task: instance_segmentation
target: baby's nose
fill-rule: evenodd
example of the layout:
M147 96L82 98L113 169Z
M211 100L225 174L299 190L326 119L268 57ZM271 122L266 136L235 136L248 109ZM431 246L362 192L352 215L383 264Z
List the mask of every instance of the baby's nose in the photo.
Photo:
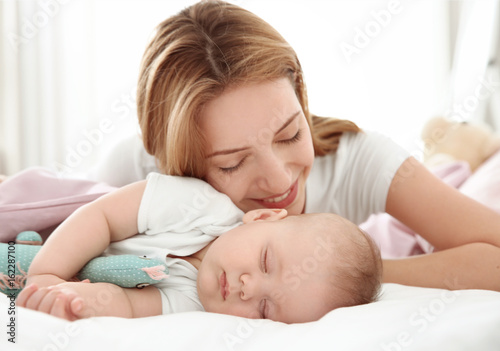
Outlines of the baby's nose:
M245 301L252 299L254 297L258 294L259 286L260 284L257 283L254 278L253 278L248 274L242 274L240 278L241 285L240 298Z

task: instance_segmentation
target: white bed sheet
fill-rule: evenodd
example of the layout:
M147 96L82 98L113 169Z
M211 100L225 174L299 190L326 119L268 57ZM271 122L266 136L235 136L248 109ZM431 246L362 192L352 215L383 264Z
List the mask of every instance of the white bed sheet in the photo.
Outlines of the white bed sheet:
M155 348L166 350L388 350L454 350L500 351L500 293L481 290L465 290L453 291L410 287L394 284L384 284L382 299L374 304L336 309L317 322L288 325L267 320L250 320L231 316L199 312L184 313L139 319L125 319L105 317L69 322L41 313L21 308L16 309L16 344L8 343L9 334L1 333L0 350L137 350ZM0 298L0 322L5 331L9 316L7 312L9 305L8 298Z

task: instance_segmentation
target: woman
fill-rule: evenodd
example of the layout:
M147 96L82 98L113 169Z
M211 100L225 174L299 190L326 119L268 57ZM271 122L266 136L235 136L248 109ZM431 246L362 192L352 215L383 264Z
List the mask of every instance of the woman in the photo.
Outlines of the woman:
M202 1L161 23L143 58L138 88L138 113L145 150L155 157L157 167L164 173L202 178L228 196L243 211L259 208L286 208L291 215L306 212L335 212L359 224L371 214L385 211L411 228L434 246L435 253L398 260L385 260L384 265L384 281L411 285L454 289L473 288L500 290L500 216L442 183L399 147L380 135L364 133L352 122L313 116L308 109L307 97L300 64L293 49L271 26L255 15L234 5L218 1ZM122 166L118 172L111 163L108 169L121 174L136 172L127 181L141 179L152 167L147 167L146 159L136 152L135 166ZM100 176L103 180L120 185L110 179ZM131 153L120 150L122 157Z

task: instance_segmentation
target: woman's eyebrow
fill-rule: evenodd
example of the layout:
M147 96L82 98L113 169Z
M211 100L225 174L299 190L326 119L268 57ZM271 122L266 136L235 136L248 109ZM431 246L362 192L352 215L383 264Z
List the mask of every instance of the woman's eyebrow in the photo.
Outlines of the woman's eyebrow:
M249 149L251 147L241 147L243 148L238 148L223 150L215 152L205 157L208 158L220 155L225 155L242 151Z
M283 130L289 125L293 122L293 121L301 112L301 110L298 110L288 118L286 122L282 125L282 127L278 129L275 133L276 134L280 133Z
M243 147L241 148L236 148L224 150L217 151L206 156L206 158L209 158L220 155L225 155L234 153L246 150L250 148L251 147ZM289 117L285 122L275 133L276 134L280 133L283 130L289 125L292 123L295 118L300 115L301 111L302 110L298 110Z

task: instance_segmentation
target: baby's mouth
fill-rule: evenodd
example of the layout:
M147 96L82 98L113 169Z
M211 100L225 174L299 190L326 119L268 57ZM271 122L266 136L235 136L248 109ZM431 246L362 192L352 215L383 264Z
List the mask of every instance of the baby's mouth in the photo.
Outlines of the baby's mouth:
M219 280L220 288L220 292L223 299L224 300L226 300L226 298L229 294L229 289L225 272L223 272L220 277Z

